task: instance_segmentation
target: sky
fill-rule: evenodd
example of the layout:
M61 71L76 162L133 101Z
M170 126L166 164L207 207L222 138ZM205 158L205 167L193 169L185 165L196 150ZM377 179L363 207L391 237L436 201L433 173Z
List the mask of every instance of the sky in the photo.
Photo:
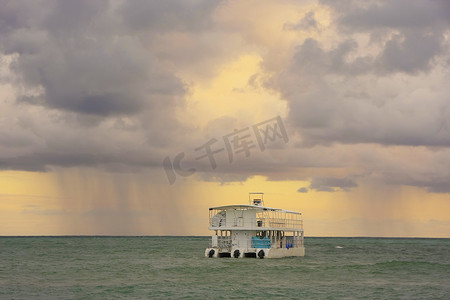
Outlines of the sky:
M262 1L258 0L224 1L198 0L162 1L55 1L0 1L0 235L208 235L208 208L219 205L248 203L248 192L264 192L265 206L302 211L306 236L450 237L450 2L445 0L351 1Z

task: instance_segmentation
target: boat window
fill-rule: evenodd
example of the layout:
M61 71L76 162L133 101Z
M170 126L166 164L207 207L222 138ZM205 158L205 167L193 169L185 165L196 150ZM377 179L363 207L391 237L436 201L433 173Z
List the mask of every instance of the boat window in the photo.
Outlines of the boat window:
M267 231L258 231L256 234L256 236L261 238L262 239L268 236L268 235Z

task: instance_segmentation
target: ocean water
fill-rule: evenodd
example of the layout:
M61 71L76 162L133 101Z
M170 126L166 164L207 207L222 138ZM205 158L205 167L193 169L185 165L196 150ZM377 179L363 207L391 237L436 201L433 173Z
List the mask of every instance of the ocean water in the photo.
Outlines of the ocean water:
M210 240L206 237L0 237L0 299L176 299L180 298L203 299L277 298L282 299L450 299L450 239L339 238L306 238L306 257L271 259L241 259L229 258L213 259L204 257L204 251Z

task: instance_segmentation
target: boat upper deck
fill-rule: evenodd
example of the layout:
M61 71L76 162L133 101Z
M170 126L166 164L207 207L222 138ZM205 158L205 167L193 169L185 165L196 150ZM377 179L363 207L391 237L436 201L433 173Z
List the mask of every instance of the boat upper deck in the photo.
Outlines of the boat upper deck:
M225 205L227 206L222 206L212 207L208 209L211 210L218 210L237 209L245 210L248 209L252 209L266 211L274 211L279 212L296 214L301 215L301 212L299 212L287 210L275 208L267 207L256 205Z
M303 224L300 212L249 204L250 205L230 205L213 207L209 208L210 213L209 224L210 222L209 230L273 230L296 231L303 231Z

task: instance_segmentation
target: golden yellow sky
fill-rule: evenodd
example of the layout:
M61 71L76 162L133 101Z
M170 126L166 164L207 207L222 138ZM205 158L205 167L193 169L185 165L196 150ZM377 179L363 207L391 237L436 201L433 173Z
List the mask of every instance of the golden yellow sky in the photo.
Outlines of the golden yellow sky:
M169 187L165 184L152 184L140 179L136 175L112 174L88 169L56 172L42 173L15 171L1 172L1 204L0 235L76 235L80 234L131 235L207 235L208 207L220 205L248 203L248 191L265 191L265 206L284 208L303 212L305 231L307 236L395 236L448 237L448 213L450 206L447 197L428 194L417 188L405 187L381 191L374 187L362 186L350 192L320 193L322 192L299 193L295 190L308 182L290 181L269 181L260 175L243 182L228 183L222 185L216 182L205 182L192 178L174 187ZM394 196L397 201L390 201Z

